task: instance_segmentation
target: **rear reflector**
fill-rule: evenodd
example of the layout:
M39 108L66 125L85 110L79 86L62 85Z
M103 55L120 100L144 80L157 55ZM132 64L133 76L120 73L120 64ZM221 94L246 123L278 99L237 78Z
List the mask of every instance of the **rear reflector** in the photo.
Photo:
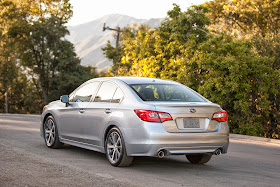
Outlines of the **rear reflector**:
M228 121L228 115L226 111L224 109L223 111L217 112L214 113L212 117L212 120L217 120L219 122L223 122Z
M168 120L172 120L172 118L170 114L163 112L154 111L148 110L134 110L137 115L141 120L151 122L163 122Z

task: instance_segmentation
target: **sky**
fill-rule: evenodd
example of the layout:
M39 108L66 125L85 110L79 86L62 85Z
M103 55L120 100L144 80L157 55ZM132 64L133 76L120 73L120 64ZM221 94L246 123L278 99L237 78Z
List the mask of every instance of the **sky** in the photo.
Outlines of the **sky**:
M206 0L136 0L138 1L132 0L70 0L70 2L73 7L73 16L67 25L73 26L89 22L102 17L109 14L121 14L133 17L140 19L159 18L163 18L167 16L167 11L173 9L173 3L178 4L181 8L182 11L185 11L189 6L193 5L197 5L206 2Z

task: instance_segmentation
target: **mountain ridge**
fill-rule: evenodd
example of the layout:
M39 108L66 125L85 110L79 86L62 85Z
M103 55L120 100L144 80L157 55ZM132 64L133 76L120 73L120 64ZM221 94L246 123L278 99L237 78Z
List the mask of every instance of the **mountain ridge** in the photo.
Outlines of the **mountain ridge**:
M68 29L70 34L65 38L74 44L76 53L81 60L81 64L85 66L96 66L97 70L106 70L113 64L109 60L105 58L101 49L106 46L108 39L114 45L115 41L114 37L114 33L111 31L107 31L103 32L103 26L105 22L108 27L115 28L118 26L122 28L129 25L138 24L145 24L151 26L152 28L156 27L160 24L163 19L161 18L139 19L125 15L117 14L109 14L92 21L75 26L69 26Z

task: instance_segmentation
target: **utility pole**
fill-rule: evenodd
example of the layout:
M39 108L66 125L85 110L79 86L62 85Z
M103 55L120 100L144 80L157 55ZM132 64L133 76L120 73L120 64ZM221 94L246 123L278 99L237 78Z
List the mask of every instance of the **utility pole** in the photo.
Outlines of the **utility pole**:
M120 34L122 32L120 28L121 27L111 28L108 26L106 28L106 23L104 23L103 28L103 33L105 30L109 30L116 31L117 32L116 47L117 48L119 46Z

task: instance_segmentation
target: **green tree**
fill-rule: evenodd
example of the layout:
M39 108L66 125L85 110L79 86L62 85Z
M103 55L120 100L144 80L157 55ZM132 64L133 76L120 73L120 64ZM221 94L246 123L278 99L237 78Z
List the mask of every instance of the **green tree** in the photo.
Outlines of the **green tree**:
M60 53L65 53L65 51L70 51L65 48L70 45L65 45L66 42L64 38L69 32L64 24L66 23L72 14L71 8L69 2L65 0L59 1L43 1L39 2L32 15L31 18L23 28L22 25L13 28L13 33L15 37L19 35L24 37L20 37L18 42L19 48L19 57L21 60L21 64L29 69L29 73L37 79L33 79L37 81L38 86L42 92L44 103L47 104L49 100L50 86L50 82L55 73L57 73L56 67L63 57L65 56ZM76 57L72 55L72 58L76 58ZM71 58L67 60L71 60Z
M245 41L234 41L230 36L223 36L214 37L201 44L196 52L196 58L194 60L198 63L198 67L203 72L200 77L199 92L212 101L218 103L229 112L229 123L232 132L251 135L279 138L280 133L279 122L279 104L280 93L279 89L280 85L279 72L271 67L272 58L259 56L254 53L252 43Z
M280 0L218 0L213 0L215 1L210 1L204 4L209 9L208 16L209 16L213 24L216 24L216 28L223 32L225 31L229 31L229 33L236 31L244 35L254 35L256 34L264 37L268 35L273 35L275 36L279 34L280 23L279 22L280 14L279 16L280 8Z
M231 132L277 138L279 138L280 100L280 93L279 89L280 85L279 72L272 65L275 59L273 55L261 55L256 49L256 43L245 40L241 40L223 33L211 33L206 29L210 23L209 19L206 17L207 9L201 6L194 6L190 8L185 12L181 12L180 8L175 5L173 10L169 11L167 18L158 29L143 28L138 30L127 37L123 37L122 42L122 53L121 64L126 66L118 66L118 74L121 75L154 77L174 80L182 83L198 91L210 100L219 104L229 112L229 121ZM263 43L259 44L264 47Z
M102 48L102 52L103 51L106 58L110 60L112 60L113 64L111 68L110 66L109 73L109 74L116 75L118 75L118 69L120 68L121 64L121 59L123 54L123 50L121 46L115 47L112 46L110 41L108 41L106 46Z
M205 6L210 10L207 14L211 21L209 28L211 30L217 34L220 34L224 32L232 36L235 41L242 41L240 40L250 41L252 46L251 49L260 56L271 59L266 65L280 72L280 13L280 0L244 0L238 1L232 0L228 1L222 0L215 0L205 3ZM280 108L279 93L275 95L274 92L268 90L265 94L261 92L257 93L264 96L270 104L269 109L265 108L265 110L271 112L269 116L272 121L266 120L266 122L262 122L262 124L265 128L268 136L280 137L279 136L280 121L279 123ZM280 80L279 73L277 73L270 77L272 84L274 81L275 85L271 85L271 90L279 88L276 82ZM272 75L269 70L264 67L267 75ZM256 61L257 64L264 65L260 62ZM268 116L262 115L263 119L264 119Z
M280 13L280 0L215 0L205 3L205 7L206 7L210 10L207 14L211 21L211 25L209 27L211 30L219 34L225 32L231 35L235 38L239 40L250 40L254 45L254 47L257 53L263 56L274 57L274 61L270 63L274 69L280 70Z
M107 44L102 50L106 58L112 61L113 63L112 67L110 68L106 74L109 76L113 76L120 75L122 74L118 71L121 70L126 70L130 69L131 64L127 63L122 63L122 58L124 54L123 52L124 50L124 46L125 46L122 42L124 39L124 37L126 41L130 39L132 39L136 36L135 33L137 33L138 30L142 30L149 27L146 25L141 25L133 24L135 25L125 27L122 29L121 30L120 41L120 45L116 46L117 47L112 46L111 42L109 41L108 40Z
M11 93L10 92L19 71L18 64L16 58L16 54L15 49L18 47L15 45L16 41L15 38L11 37L10 32L11 29L16 22L21 24L25 15L20 11L18 11L16 4L11 1L6 0L0 2L0 72L1 76L0 79L1 101L3 101L3 104L1 104L1 109L3 106L3 110L7 113L9 112L9 105L11 100L10 97Z
M206 26L209 22L209 20L205 15L207 9L201 6L194 6L190 8L185 12L181 12L180 6L174 5L174 8L168 12L168 16L157 29L153 29L146 27L142 27L133 35L129 37L125 37L122 41L124 54L122 58L122 64L127 64L128 69L119 69L119 73L123 75L144 76L151 77L168 78L189 85L196 89L198 85L196 78L201 71L195 71L197 66L196 62L190 60L193 56L199 44L208 38ZM194 74L187 73L190 69L194 70Z
M50 80L50 88L49 101L55 100L59 99L61 95L67 95L69 94L80 85L86 81L93 78L100 76L97 72L95 67L85 67L80 65L80 59L76 57L73 44L68 41L63 41L62 45L66 45L64 47L60 46L61 51L60 51L58 55L60 56L58 62L57 66L54 68L57 72L54 72L52 77Z
M4 99L4 95L12 97L9 101L11 112L34 112L39 113L43 104L45 104L54 99L58 99L61 94L68 94L85 80L98 76L94 68L90 67L84 67L80 65L80 60L75 54L73 45L65 39L65 35L69 33L65 25L72 15L72 8L68 0L22 0L18 1L14 0L4 0L0 2L0 57L0 71L1 75L0 84L0 99ZM12 99L17 97L18 104Z

